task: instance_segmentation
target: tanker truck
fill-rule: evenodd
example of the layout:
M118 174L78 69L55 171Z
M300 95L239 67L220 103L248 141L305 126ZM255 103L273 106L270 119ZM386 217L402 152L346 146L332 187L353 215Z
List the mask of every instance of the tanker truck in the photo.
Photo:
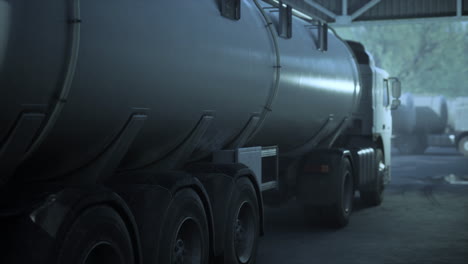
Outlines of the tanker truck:
M413 95L410 93L404 93L401 99L402 105L392 114L394 129L394 144L401 154L423 154L427 148L431 146L442 147L456 147L461 154L468 155L468 119L467 114L468 106L466 99L462 97L452 100L448 100L442 96L429 96Z
M0 0L0 263L120 263L254 263L260 236L264 234L264 205L293 198L303 205L306 216L315 211L333 227L345 227L352 211L354 194L359 191L362 201L374 206L382 203L384 186L390 181L391 109L399 105L400 83L375 66L372 58L360 43L344 41L326 24L299 16L290 6L264 3L256 0L148 1L115 0L111 1L61 0L42 1Z

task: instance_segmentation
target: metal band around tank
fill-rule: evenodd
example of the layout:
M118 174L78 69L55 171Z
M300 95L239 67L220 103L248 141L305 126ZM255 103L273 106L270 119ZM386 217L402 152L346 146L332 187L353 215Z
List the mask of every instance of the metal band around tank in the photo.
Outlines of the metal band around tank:
M267 24L266 25L271 36L273 42L276 59L274 67L276 71L274 83L273 87L271 89L264 107L260 115L259 120L256 126L251 134L248 138L252 138L260 129L266 118L268 113L272 111L272 105L278 93L281 71L281 62L279 46L277 38L277 33L275 27L273 23L265 12L258 0L253 0L253 1L259 10Z
M60 114L67 100L74 77L79 53L80 35L81 28L80 27L81 22L80 7L80 0L69 0L69 17L71 18L66 21L70 26L68 41L68 54L66 64L66 68L60 93L54 108L50 114L46 124L36 139L29 148L23 158L23 160L29 157L42 143L52 129Z

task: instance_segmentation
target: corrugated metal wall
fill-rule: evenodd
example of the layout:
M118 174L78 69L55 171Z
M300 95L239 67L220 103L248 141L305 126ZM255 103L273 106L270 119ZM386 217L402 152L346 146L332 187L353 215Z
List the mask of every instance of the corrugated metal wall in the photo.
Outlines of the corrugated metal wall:
M383 0L354 20L355 21L386 20L399 19L420 18L443 17L453 17L457 15L457 0ZM312 0L318 4L339 16L343 14L342 9L343 4L341 0ZM362 7L371 2L371 0L348 0L347 14L351 15ZM334 19L328 16L316 9L309 6L305 9L311 14L328 22L334 22ZM468 15L468 0L462 0L462 15ZM303 0L282 0L285 2L292 2L301 7L306 6Z
M456 0L384 0L358 18L356 21L369 20L394 19L416 18L431 17L456 16ZM357 9L368 1L359 0L351 1L352 2L360 2L361 5L356 6ZM353 13L355 10L351 10Z

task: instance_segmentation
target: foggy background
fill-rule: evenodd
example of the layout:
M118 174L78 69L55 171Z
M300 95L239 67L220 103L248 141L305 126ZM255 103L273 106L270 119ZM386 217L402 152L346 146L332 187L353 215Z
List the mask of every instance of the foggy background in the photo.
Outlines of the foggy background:
M397 24L356 26L336 29L337 33L343 38L361 42L375 59L376 65L386 70L392 76L398 77L402 83L402 92L408 92L421 95L443 95L448 99L459 96L468 96L468 46L468 22L448 22L438 21L434 22L424 21L424 23Z

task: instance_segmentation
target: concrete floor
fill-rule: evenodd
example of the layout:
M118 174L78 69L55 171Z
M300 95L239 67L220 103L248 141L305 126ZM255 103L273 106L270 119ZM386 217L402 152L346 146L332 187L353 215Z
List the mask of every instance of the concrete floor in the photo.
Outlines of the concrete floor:
M293 201L281 208L267 208L265 213L266 234L261 240L256 264L311 264L316 263L327 264L379 264L383 263L420 264L468 264L468 185L462 185L464 179L468 180L468 159L456 153L454 149L430 148L424 156L393 156L392 173L393 177L392 182L385 191L385 201L381 206L373 208L364 208L356 197L355 208L349 227L339 230L333 230L306 224L303 219L302 208Z

